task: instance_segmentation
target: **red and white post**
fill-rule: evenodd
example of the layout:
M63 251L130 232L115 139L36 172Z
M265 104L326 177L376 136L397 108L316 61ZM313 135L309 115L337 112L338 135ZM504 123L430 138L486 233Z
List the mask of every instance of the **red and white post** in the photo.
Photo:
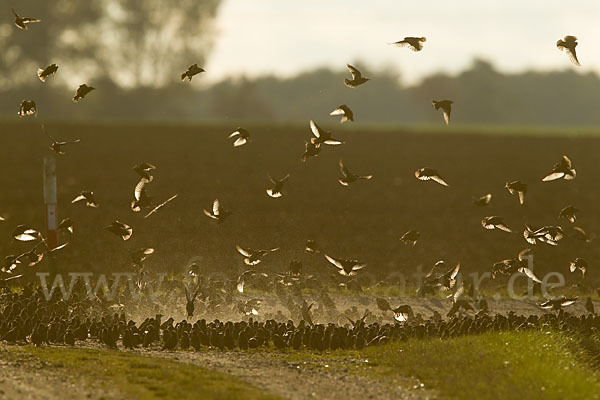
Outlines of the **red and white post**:
M44 197L45 209L47 248L52 249L58 246L58 234L57 229L58 225L57 218L57 190L56 167L56 161L54 156L46 156L44 158L43 169L44 167L43 176Z

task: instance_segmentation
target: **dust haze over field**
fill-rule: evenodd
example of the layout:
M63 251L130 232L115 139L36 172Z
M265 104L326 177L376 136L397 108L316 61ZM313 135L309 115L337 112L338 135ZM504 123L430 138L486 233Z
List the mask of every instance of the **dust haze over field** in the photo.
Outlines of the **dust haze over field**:
M173 1L101 0L92 4L34 0L0 3L0 149L0 392L0 399L114 398L119 399L304 399L313 398L592 399L600 394L600 250L597 236L600 231L599 113L600 65L592 47L600 40L591 15L600 7L581 0L569 10L550 1L542 14L523 4L488 5L465 0L460 14L428 1L416 5L393 3L327 5L309 1L298 7L259 1L250 8L239 0ZM54 239L51 167L56 162L58 242ZM485 21L488 29L476 37L464 33ZM507 30L504 16L508 9L519 16Z

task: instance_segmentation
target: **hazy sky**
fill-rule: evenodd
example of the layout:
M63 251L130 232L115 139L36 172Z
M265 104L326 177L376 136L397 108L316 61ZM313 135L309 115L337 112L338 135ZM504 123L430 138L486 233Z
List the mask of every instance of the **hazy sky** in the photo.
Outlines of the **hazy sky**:
M306 0L299 2L276 0L223 0L217 22L218 34L215 47L206 67L206 79L216 80L228 75L246 74L252 76L269 73L288 76L303 70L321 66L344 68L345 63L360 60L373 68L388 67L401 71L404 81L416 80L434 71L456 72L467 66L475 56L491 60L502 71L518 71L531 68L538 69L576 68L554 44L567 33L579 37L578 55L583 71L600 71L600 0L500 0L457 0L453 1L431 0L414 1L392 0ZM415 53L408 49L389 46L388 42L400 40L405 36L424 36L428 39L422 52Z

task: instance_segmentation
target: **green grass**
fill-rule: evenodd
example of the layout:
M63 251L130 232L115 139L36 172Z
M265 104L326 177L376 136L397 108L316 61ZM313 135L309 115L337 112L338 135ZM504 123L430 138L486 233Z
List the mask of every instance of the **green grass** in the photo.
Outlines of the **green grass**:
M490 333L443 340L435 339L412 339L406 342L368 348L361 352L353 351L337 351L324 354L310 353L283 353L279 355L290 362L302 364L304 368L327 368L331 370L343 370L373 378L384 379L392 384L407 387L418 387L422 384L425 389L432 389L440 393L444 398L459 399L600 399L600 338L594 337L582 339L556 333L535 331L529 332Z
M12 347L9 352L3 352L3 356L15 360L23 360L29 358L40 360L55 368L63 369L64 375L80 377L93 384L111 390L115 390L129 398L140 399L240 399L276 399L277 397L262 393L257 389L228 375L206 369L198 366L135 354L130 352L88 349L77 349L61 347L41 347L26 346L18 348Z

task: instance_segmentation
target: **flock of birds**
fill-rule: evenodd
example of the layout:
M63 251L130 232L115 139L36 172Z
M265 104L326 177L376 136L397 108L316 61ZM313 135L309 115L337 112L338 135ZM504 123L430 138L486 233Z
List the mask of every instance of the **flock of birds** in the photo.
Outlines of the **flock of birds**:
M192 319L198 302L202 303L202 312L237 311L248 320L239 322L206 321L202 318L193 324L184 319L175 325L173 317L163 323L161 313L138 324L121 314L107 315L113 306L98 298L94 301L87 299L82 288L68 301L54 297L48 301L43 298L41 289L26 285L21 293L13 293L5 288L0 292L0 339L16 342L29 340L36 345L55 343L75 344L75 340L96 339L114 348L120 338L124 347L160 345L164 349L210 346L225 349L258 347L272 343L276 348L313 349L360 348L394 339L430 336L443 337L492 330L519 330L551 326L555 328L587 332L600 327L600 319L589 296L585 305L588 315L576 317L561 310L578 300L561 296L548 299L538 306L558 313L526 317L514 314L490 316L487 301L479 294L473 282L462 282L459 265L449 266L443 261L437 262L418 288L418 294L423 296L441 291L451 292L452 306L445 319L437 312L429 319L425 319L406 304L393 307L383 298L374 299L381 316L367 310L361 317L356 306L340 313L325 287L313 276L302 274L302 263L293 259L286 274L267 275L251 269L242 273L235 282L216 282L205 276L196 264L189 265L188 272L194 283L182 286L186 297L186 316ZM70 241L51 248L41 231L25 225L17 225L12 235L15 241L35 243L34 247L23 254L6 256L1 269L3 275L0 284L21 277L20 270L38 265L47 256L52 257ZM177 193L157 205L147 193L147 187L153 180L154 165L144 162L132 167L139 179L134 189L130 209L134 212L146 211L146 219L177 198ZM234 300L235 294L242 294L247 283L273 290L290 315L267 315L263 322L256 321L261 299ZM354 277L367 265L357 260L335 257L324 252L313 239L308 239L305 248L307 252L322 255L346 280L344 286L360 291L360 285ZM492 277L522 273L538 286L542 282L527 265L530 249L524 249L516 257L493 264ZM305 144L302 162L318 155L323 148L345 144L312 120L309 124L312 136ZM565 234L560 226L526 227L523 232L524 240L533 245L540 243L557 246ZM576 179L576 171L567 155L562 157L541 181ZM252 249L237 245L237 249L247 266L255 266L280 248ZM144 289L144 261L154 253L154 248L143 248L131 254L132 264L138 268L140 289ZM436 169L424 167L415 171L415 178L448 187L448 183ZM203 210L205 216L221 224L232 214L215 198L211 208ZM348 186L359 180L371 180L372 174L356 175L340 160L340 185ZM271 186L265 191L272 199L285 196L284 187L291 175L287 174L279 179L269 176ZM106 229L126 242L133 236L133 227L116 219ZM576 53L577 37L567 36L557 42L557 47L566 52L575 64L579 65ZM487 216L481 222L484 229L514 232L500 216ZM343 79L346 86L355 88L370 81L356 67L347 64L352 79ZM229 135L234 147L246 146L251 140L250 132L241 126ZM524 205L528 184L514 180L504 186ZM407 37L391 45L408 47L414 51L422 51L426 37ZM84 190L71 200L96 209L100 205L92 191ZM56 140L41 126L50 141L50 149L58 155L65 155L64 147L81 141ZM453 100L432 100L433 108L442 110L445 123L449 125ZM340 123L354 122L354 112L343 103L329 114L341 117ZM37 114L37 106L34 100L23 100L17 114L22 117ZM586 259L576 257L569 267L572 272L579 271L583 279L588 266ZM575 223L578 209L570 204L560 212L559 218ZM314 311L303 295L303 289L314 289L318 294L318 307ZM25 30L40 19L20 17L13 9L17 28ZM43 83L58 71L58 65L52 64L36 72ZM74 222L67 217L58 224L58 231L69 236L74 234ZM419 231L409 230L399 240L413 247L420 239ZM181 79L190 81L205 70L194 64L181 74ZM78 102L96 88L82 83L76 91L72 101ZM473 199L475 206L485 207L490 204L492 194ZM574 227L574 236L588 242L592 239L579 227ZM329 317L338 318L338 323L315 323L316 316L324 321ZM89 310L99 306L102 318L90 317Z

